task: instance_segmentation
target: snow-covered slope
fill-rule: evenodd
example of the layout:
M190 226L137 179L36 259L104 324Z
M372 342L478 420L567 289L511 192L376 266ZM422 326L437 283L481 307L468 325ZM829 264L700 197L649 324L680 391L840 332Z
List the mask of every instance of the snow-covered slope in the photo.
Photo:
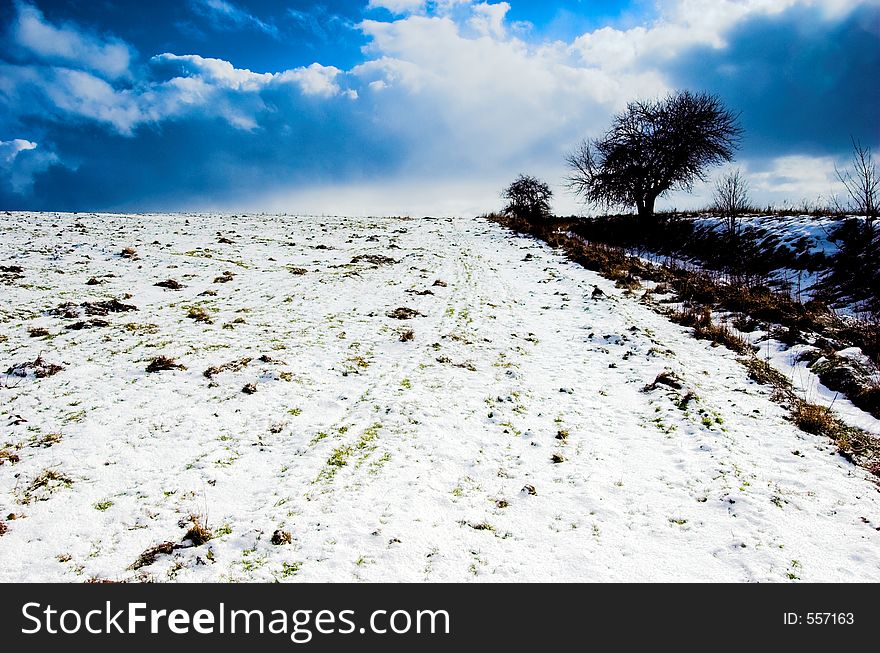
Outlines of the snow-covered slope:
M833 241L829 237L841 223L841 219L836 217L820 217L808 215L790 216L764 215L746 215L737 219L737 228L745 230L753 230L760 243L774 247L786 247L789 251L797 253L816 254L822 253L830 258L838 252L838 245ZM714 216L704 216L693 219L696 227L721 232L727 228L726 221Z
M23 267L23 278L0 285L0 363L4 368L37 358L65 367L50 377L9 378L0 392L3 448L20 460L0 465L0 510L9 531L0 538L0 580L152 579L156 580L645 581L880 580L880 496L865 472L841 459L827 441L795 429L764 387L751 383L732 353L699 341L595 274L568 262L544 246L478 220L299 218L288 216L144 216L13 214L0 218L0 265ZM139 309L100 317L111 325L75 330L65 326L90 319L47 315L50 308L114 298ZM144 550L164 542L181 543L191 513L205 520L215 536L206 544L175 548L136 570L128 569ZM187 369L145 373L148 362L159 354L175 358ZM245 358L248 364L205 377L205 369ZM387 314L403 306L421 314L404 321ZM171 277L186 286L176 291L152 285ZM290 532L292 543L271 544L275 530ZM211 323L186 317L192 307L203 308ZM136 260L118 256L127 245L137 248ZM50 336L29 337L32 327L45 327ZM664 371L673 372L667 383L652 383Z

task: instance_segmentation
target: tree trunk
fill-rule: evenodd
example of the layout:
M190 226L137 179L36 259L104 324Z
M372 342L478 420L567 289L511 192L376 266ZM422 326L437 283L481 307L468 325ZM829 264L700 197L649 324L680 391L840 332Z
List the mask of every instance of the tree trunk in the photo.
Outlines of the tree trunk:
M646 208L644 199L636 199L636 203L637 213L639 217L646 217L645 212Z
M646 196L644 199L637 199L636 201L637 213L640 218L649 219L653 217L654 213L655 197Z

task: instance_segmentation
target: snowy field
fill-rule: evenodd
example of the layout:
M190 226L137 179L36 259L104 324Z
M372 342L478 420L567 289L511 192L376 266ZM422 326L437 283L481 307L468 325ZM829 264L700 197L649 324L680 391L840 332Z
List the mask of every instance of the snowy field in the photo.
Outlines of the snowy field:
M485 221L460 219L299 218L284 216L19 214L0 218L0 366L26 375L0 375L0 517L8 530L0 538L0 581L156 580L163 581L880 581L880 494L865 472L837 456L830 442L795 429L765 387L751 383L733 353L698 340L596 274L568 262L537 241L516 237ZM213 535L201 545L184 539L194 514ZM147 373L148 363L161 355L186 367ZM153 285L176 280L179 290Z

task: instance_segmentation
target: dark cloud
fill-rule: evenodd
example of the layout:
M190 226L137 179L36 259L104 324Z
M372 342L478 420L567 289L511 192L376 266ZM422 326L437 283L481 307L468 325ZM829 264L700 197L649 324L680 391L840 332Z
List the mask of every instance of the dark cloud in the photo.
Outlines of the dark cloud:
M308 99L280 91L264 95L269 108L260 118L261 126L253 130L238 129L222 119L193 116L137 128L131 137L112 133L94 123L86 122L62 130L55 128L47 144L63 162L35 175L33 192L25 203L8 188L0 189L2 208L28 208L38 210L93 210L97 209L160 210L212 206L224 203L259 203L259 197L277 190L318 182L376 178L399 164L400 153L376 131L364 129L365 118L357 116L347 98Z
M753 17L738 24L728 35L726 48L698 47L682 54L667 72L676 86L716 92L733 108L741 112L746 133L742 155L757 158L790 154L839 155L849 149L851 135L875 146L880 142L880 121L877 116L880 93L876 78L880 65L880 7L862 5L844 18L830 24L819 9L796 7L775 16Z

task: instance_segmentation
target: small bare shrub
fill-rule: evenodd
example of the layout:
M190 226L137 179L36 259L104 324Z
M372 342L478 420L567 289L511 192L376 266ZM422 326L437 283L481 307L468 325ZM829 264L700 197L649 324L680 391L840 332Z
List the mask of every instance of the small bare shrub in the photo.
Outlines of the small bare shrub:
M195 546L199 546L209 541L213 536L212 532L206 525L202 523L202 519L196 515L190 515L191 526L187 531L183 538L184 541L190 541Z
M414 340L415 336L414 330L410 329L406 329L399 332L399 341L404 342L410 341Z

